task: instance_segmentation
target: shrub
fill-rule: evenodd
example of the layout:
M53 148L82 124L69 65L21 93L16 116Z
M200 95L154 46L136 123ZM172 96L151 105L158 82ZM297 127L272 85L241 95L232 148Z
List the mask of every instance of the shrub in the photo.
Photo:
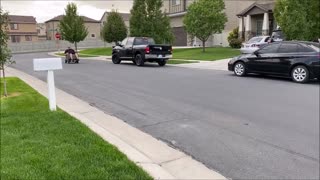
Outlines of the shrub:
M233 30L233 31L229 33L229 35L227 39L229 43L229 46L233 48L240 48L241 46L242 41L243 40L239 39L239 29L238 27L234 29Z

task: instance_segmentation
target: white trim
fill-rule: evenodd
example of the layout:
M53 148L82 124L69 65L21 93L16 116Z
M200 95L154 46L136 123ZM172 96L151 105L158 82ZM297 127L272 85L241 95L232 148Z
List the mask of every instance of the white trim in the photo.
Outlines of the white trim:
M171 14L166 15L169 17L173 17L182 16L188 13L185 11L183 12L182 12Z

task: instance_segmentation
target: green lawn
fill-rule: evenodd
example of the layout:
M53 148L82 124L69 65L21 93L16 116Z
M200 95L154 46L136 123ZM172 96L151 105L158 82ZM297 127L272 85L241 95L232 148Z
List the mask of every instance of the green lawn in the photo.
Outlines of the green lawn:
M81 54L94 55L107 56L111 56L112 54L112 48L110 47L106 47L108 48L93 48L82 50L80 52Z
M232 57L240 55L240 51L237 49L228 48L224 47L208 47L204 53L202 52L202 48L192 48L174 49L173 52L173 59L198 60L208 61L212 61L221 59L232 58ZM82 54L100 56L98 55L105 56L111 56L112 54L112 49L113 48L110 47L106 48L96 48L86 49L79 52Z
M91 55L83 54L79 53L79 57L98 57L94 55ZM64 56L66 55L63 53L55 53L55 55Z
M171 59L173 60L170 60L166 63L169 64L180 64L195 63L199 63L199 61L191 61L181 60L177 60Z
M48 110L48 100L35 91L29 86L17 78L7 78L9 97L1 97L1 175L0 179L35 179L39 180L44 179L153 179L139 167L138 167L114 147L106 142L77 120L60 109L54 113ZM1 80L1 88L3 88L2 79Z
M240 51L237 49L228 48L222 47L209 47L211 48L206 48L206 52L202 53L202 48L194 48L178 49L174 49L173 52L173 59L180 59L193 60L197 60L212 61L216 60L229 58L240 55Z

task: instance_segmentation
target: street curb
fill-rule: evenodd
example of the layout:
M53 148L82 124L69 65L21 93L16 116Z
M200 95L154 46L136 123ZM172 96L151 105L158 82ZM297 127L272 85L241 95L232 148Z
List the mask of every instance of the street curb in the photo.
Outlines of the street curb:
M154 138L150 135L139 130L127 124L123 121L113 116L106 114L102 111L90 105L86 102L61 90L56 88L57 106L76 118L101 137L106 141L115 146L131 160L141 167L155 179L228 179L217 172L211 170L201 163L193 159L193 158L178 150L174 149L163 142ZM18 77L44 96L48 97L47 87L46 83L30 75L15 69L8 67L7 70L9 75Z

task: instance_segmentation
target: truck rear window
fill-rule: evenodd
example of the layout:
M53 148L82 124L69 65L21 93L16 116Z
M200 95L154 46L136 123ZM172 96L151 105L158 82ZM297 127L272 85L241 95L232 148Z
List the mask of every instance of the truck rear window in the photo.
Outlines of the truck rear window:
M151 38L135 38L134 43L134 45L154 45L155 43L153 39Z

